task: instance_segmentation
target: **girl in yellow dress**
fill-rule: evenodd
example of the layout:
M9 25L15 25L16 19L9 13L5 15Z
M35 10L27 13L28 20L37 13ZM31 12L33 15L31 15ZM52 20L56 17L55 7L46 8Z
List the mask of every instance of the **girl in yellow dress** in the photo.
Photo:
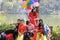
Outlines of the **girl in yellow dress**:
M37 28L37 36L36 40L47 40L46 36L45 36L43 27L42 26L44 25L39 24Z

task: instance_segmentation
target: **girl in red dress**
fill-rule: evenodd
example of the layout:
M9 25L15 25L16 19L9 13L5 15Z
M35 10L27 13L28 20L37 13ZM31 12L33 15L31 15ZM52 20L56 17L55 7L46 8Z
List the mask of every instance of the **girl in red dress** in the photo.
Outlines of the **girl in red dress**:
M36 21L38 17L38 12L36 12L36 8L32 9L32 10L29 14L29 18L31 23L35 26L36 26Z

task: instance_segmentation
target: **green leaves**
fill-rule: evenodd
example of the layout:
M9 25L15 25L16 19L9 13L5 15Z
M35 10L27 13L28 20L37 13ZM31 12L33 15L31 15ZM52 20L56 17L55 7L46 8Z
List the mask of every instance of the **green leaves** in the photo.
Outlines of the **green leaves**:
M0 25L0 33L4 31L8 30L12 29L11 30L15 28L13 25L7 24L4 24Z
M60 40L60 28L56 27L53 27L53 30L52 35L53 39L51 40Z

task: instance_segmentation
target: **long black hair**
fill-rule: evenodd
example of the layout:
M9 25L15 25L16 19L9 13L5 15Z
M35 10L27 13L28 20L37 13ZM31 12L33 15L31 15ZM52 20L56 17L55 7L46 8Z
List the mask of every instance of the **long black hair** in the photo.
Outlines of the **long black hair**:
M31 11L35 17L36 14L36 8L34 6L33 9ZM34 10L35 10L35 11L34 12Z
M26 25L27 25L31 22L28 21L26 21Z
M43 20L41 19L39 19L39 23L38 25L39 29L41 26L43 28L44 27ZM41 20L42 23L40 23Z

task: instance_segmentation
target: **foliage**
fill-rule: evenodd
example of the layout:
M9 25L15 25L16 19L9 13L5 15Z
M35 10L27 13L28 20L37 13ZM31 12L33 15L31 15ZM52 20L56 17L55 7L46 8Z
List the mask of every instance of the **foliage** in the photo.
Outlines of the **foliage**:
M52 38L52 40L60 40L60 27L53 27Z
M8 24L3 24L1 25L0 26L0 33L1 33L7 30L13 29L16 28L12 25Z

